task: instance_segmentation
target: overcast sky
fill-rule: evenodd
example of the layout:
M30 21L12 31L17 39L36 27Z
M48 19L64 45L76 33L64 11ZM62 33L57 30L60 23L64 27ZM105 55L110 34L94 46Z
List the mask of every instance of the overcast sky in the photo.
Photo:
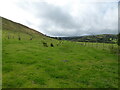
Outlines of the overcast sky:
M16 22L18 22L32 28L37 30L47 35L52 36L76 36L92 34L117 34L118 32L118 0L0 0L0 16L7 18Z

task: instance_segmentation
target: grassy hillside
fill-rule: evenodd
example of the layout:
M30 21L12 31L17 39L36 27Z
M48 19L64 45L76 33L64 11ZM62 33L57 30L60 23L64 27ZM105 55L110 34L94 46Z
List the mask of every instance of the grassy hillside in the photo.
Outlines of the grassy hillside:
M81 42L92 42L105 43L117 43L118 36L114 34L102 34L100 35L90 35L86 36L72 37L60 37L64 40L67 40Z
M39 32L26 26L22 25L18 23L16 23L10 20L8 20L4 18L2 20L3 37L5 36L3 35L7 35L4 37L11 38L17 37L15 38L20 37L21 37L22 40L22 38L25 39L26 37L26 39L30 38L34 38L32 39L39 37L46 38L46 36Z
M104 50L90 47L84 46L78 43L69 41L59 40L54 39L44 36L44 35L24 26L14 22L8 20L3 18L3 38L2 36L3 42L2 50L3 60L2 58L3 64L2 68L3 72L3 88L117 88L118 86L118 64L117 55Z

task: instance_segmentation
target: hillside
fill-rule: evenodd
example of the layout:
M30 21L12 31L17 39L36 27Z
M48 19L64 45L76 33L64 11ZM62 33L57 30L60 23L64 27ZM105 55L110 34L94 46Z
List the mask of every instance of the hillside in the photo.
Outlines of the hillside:
M3 33L8 32L8 35L15 33L15 35L19 35L18 36L22 35L26 35L30 37L34 37L39 36L46 37L46 36L39 32L26 26L20 24L4 18L2 18L2 25L3 23L2 28L4 30Z
M69 41L52 39L36 31L25 26L3 18L2 46L2 87L5 88L118 88L118 57L117 55L110 52L101 48L102 44L98 44L100 48L95 48L90 46L86 46L79 43ZM106 44L103 46L107 46Z
M61 38L63 40L75 41L80 42L92 42L105 43L116 43L118 38L117 35L113 34L102 34L100 35L90 35L86 36L72 37L58 37ZM55 38L55 37L54 36L54 38Z

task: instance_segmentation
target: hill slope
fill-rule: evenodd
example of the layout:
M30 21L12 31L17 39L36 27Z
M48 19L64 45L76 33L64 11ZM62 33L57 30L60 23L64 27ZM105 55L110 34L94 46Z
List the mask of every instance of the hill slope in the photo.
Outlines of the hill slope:
M2 52L3 67L2 65L3 73L3 84L3 88L117 88L118 86L118 66L117 55L111 54L110 52L94 48L88 47L86 47L77 43L68 41L62 41L64 40L59 41L45 36L24 26L14 22L12 22L6 19L3 19L3 37L2 48L3 54ZM33 37L32 41L31 38L31 34Z
M7 38L8 36L9 38L14 36L15 35L17 37L21 37L19 36L24 37L24 35L30 38L30 37L33 38L37 38L39 35L42 39L44 37L48 37L39 32L26 26L20 24L4 18L2 18L2 25L3 33L6 33L7 34Z
M2 18L3 28L2 26L3 30L10 30L12 32L23 33L27 33L25 34L31 35L36 34L43 35L43 34L37 31L26 26L20 24L4 18Z
M103 34L101 35L92 35L86 36L72 37L61 37L61 39L66 40L74 41L81 42L92 42L105 43L116 43L118 38L117 35L113 34Z

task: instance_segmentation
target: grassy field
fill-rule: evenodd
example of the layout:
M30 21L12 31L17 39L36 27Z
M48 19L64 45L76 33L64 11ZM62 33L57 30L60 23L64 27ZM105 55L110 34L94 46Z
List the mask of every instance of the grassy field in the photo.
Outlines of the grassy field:
M77 42L78 44L89 47L100 49L107 51L111 53L118 54L118 45L117 44L105 43L98 43L84 42Z
M60 41L43 36L42 35L34 34L30 32L34 37L31 41L30 38L31 36L27 34L22 31L18 32L11 29L12 30L7 30L7 28L3 28L3 39L2 52L3 50L2 57L2 66L3 74L2 72L3 78L3 88L118 88L118 56L115 54L111 53L106 50L96 48L92 47L86 47L83 45L79 44L75 42L65 41ZM43 42L47 43L48 48L43 45ZM51 47L51 43L52 43L54 47ZM20 36L20 40L19 41L18 36Z

